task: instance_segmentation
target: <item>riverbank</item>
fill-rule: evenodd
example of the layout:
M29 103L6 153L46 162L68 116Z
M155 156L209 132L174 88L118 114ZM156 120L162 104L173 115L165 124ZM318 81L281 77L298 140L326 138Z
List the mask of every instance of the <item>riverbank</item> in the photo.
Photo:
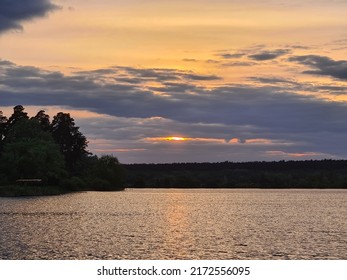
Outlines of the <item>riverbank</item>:
M75 193L89 191L109 192L124 191L125 188L120 189L108 190L96 190L92 188L86 189L71 189L66 187L56 186L37 186L12 185L7 186L0 186L0 197L14 197L37 196L48 196L61 195L71 193Z
M9 186L0 186L0 197L10 197L31 196L44 196L59 195L69 193L73 192L72 191L62 187L56 186L26 186L16 185L13 185Z

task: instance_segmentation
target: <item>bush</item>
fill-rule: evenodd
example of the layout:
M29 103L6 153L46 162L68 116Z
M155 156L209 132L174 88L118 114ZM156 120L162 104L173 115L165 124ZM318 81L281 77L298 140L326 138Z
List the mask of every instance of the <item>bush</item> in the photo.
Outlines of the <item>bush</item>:
M73 191L83 190L86 189L86 184L81 178L77 177L74 176L74 177L69 178L62 181L61 184L62 187Z

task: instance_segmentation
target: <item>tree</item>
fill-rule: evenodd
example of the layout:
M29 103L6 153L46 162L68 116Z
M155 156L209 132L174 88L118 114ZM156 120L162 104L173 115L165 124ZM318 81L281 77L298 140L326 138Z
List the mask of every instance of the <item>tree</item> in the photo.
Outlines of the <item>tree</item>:
M88 142L86 138L79 130L70 114L61 112L55 115L51 124L48 115L42 110L37 113L35 117L29 118L22 105L16 105L12 115L8 120L0 111L0 149L2 149L0 164L0 183L4 185L8 185L19 179L42 179L46 185L59 185L71 190L122 190L125 176L124 170L116 157L107 155L100 158L93 156L86 150ZM69 173L65 170L68 168Z
M49 115L45 114L45 112L44 110L40 110L33 119L37 120L41 127L43 131L47 131L47 132L51 130L50 118Z
M60 149L65 158L66 166L70 172L74 172L77 162L82 159L83 156L89 154L86 150L88 143L86 137L79 131L79 127L75 127L74 119L69 116L71 114L60 112L53 118L51 125L51 130L53 138L60 147Z
M124 182L125 176L125 171L119 162L117 158L111 155L104 155L99 158L95 157L91 158L91 166L88 170L86 176L89 184L92 184L93 189L107 191L118 190L123 189Z
M52 140L52 136L48 133L42 130L40 125L38 121L35 119L28 119L24 118L16 121L12 126L8 127L5 138L4 139L4 145L22 140L23 141L28 141L34 139L40 139L46 141Z
M7 128L7 123L8 121L6 117L2 115L4 114L3 113L4 112L0 111L0 157L3 149L3 141L5 137Z
M9 128L15 124L17 122L22 119L29 119L26 112L23 111L25 110L24 107L22 105L18 105L13 108L14 110L13 114L11 116L8 120L8 126Z
M0 111L0 141L3 140L5 133L6 128L8 120L7 120L6 116L4 116L2 111Z
M9 181L14 181L17 179L30 179L37 178L42 179L45 183L54 185L59 183L60 179L67 175L64 166L64 159L60 152L58 147L49 133L45 132L41 129L40 124L35 120L21 119L12 126L8 132L2 156L1 168L5 173Z

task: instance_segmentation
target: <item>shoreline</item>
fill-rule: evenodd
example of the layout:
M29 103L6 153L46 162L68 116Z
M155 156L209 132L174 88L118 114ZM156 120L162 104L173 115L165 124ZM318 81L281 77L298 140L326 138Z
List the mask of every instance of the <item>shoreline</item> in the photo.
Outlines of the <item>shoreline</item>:
M53 196L85 192L92 191L97 191L91 189L79 190L69 190L65 188L56 186L23 186L9 185L7 186L0 186L0 198L3 197L13 198L18 197L36 197ZM104 190L96 190L99 192L116 192L125 191L129 189L136 190L144 190L148 189L155 190L196 190L241 190L239 189L248 190L309 190L346 190L346 188L341 188L305 187L280 187L276 188L272 187L261 187L263 188L255 187L128 187L123 189L106 191Z
M75 192L77 191L72 191L62 187L54 186L25 186L11 185L8 185L4 186L0 186L0 197L20 197L41 196L50 196L66 194Z

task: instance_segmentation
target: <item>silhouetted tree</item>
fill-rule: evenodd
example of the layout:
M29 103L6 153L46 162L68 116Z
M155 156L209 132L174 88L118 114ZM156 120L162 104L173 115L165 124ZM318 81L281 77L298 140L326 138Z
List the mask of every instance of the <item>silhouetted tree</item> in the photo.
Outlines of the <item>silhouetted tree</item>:
M83 156L89 154L86 150L88 142L85 136L79 131L79 127L75 126L74 119L69 116L71 114L60 112L53 118L51 125L51 132L53 137L55 141L60 147L60 149L65 158L66 166L70 172L73 172L77 163Z
M64 177L66 173L64 166L64 160L57 145L50 134L42 130L38 122L32 119L30 120L23 118L12 125L7 134L2 157L1 168L5 173L10 182L20 178L39 178L43 179L45 183L52 184L58 184L60 179Z
M23 111L25 110L24 107L22 105L18 105L13 108L14 110L13 114L11 116L8 120L8 127L10 130L10 127L14 125L17 122L22 119L29 119L26 112Z
M29 118L22 105L16 105L12 115L8 120L0 111L0 153L0 185L6 185L13 184L16 179L33 179L40 178L48 185L58 185L64 190L122 190L125 179L125 171L116 157L107 155L101 157L93 156L86 151L87 145L87 139L79 130L70 114L61 112L54 116L52 123L50 123L50 117L42 110L37 113L34 117ZM65 170L68 168L69 173Z
M7 128L7 123L8 121L6 117L4 116L2 111L0 111L0 157L3 149L3 141L5 137Z
M119 162L117 158L111 155L104 155L99 158L95 157L91 158L90 164L91 164L90 168L86 171L89 173L85 174L89 184L92 184L93 189L107 191L123 189L122 188L124 184L125 176L125 171Z
M51 130L50 118L49 115L45 114L45 112L44 110L40 110L33 119L37 120L43 130L48 132L49 131Z
M50 140L52 140L52 136L48 133L42 130L37 120L33 119L24 119L24 118L19 120L13 125L8 128L4 142L5 145L15 142L20 141L28 141L32 139L41 139L45 141Z
M6 126L8 120L7 120L6 116L4 116L2 111L0 111L0 139L1 141L4 137Z

